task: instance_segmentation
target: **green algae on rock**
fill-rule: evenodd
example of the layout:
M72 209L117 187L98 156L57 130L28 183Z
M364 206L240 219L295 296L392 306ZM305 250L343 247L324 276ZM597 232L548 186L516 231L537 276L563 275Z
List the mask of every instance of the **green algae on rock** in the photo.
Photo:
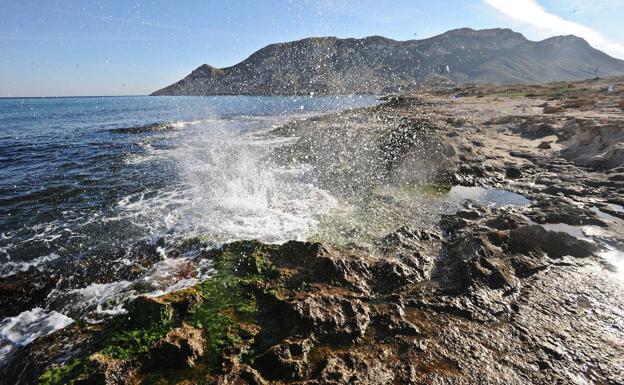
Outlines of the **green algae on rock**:
M217 371L225 349L235 347L242 353L248 348L257 330L256 317L258 313L257 294L274 295L278 292L280 274L268 257L279 247L251 241L228 244L221 249L208 251L204 257L213 259L216 272L210 279L191 288L157 297L138 297L128 305L128 313L114 319L100 332L94 336L94 343L88 356L74 359L62 366L54 366L40 375L39 382L43 384L63 384L80 383L90 376L98 374L93 367L94 362L114 362L121 369L120 363L133 362L133 367L141 369L136 372L137 378L142 377L141 370L149 368L149 382L159 383L161 377L188 375L196 376L198 371L204 376ZM163 344L175 338L177 346L184 336L171 337L176 330L194 330L201 331L202 348L196 348L193 354L202 355L204 362L199 363L194 371L190 370L200 357L194 357L186 369L164 359L163 350L171 354L172 349L163 349ZM154 361L161 362L163 365L154 365Z

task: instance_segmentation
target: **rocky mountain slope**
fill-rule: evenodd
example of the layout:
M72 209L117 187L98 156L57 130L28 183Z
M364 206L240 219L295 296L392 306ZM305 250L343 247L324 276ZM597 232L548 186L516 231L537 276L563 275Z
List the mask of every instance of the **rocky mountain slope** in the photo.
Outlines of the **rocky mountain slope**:
M465 27L423 40L398 41L376 36L359 39L341 39L333 37L311 38L285 43L273 44L261 49L239 64L220 69L204 64L183 79L151 95L269 95L369 93L382 93L414 88L420 84L433 78L456 83L542 83L556 81L588 79L597 76L624 75L624 62L593 48L583 39L573 36L559 36L536 42L528 40L522 35L507 29L474 30Z

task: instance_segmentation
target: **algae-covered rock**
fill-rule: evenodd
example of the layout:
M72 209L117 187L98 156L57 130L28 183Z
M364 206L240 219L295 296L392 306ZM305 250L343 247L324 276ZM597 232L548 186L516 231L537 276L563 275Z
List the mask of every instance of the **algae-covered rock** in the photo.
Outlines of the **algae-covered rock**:
M185 324L172 330L149 351L149 365L160 369L166 368L171 369L192 368L195 364L197 359L203 355L204 351L205 339L202 330Z
M140 296L131 302L128 306L128 312L125 321L125 327L132 329L147 328L169 322L173 319L174 313L172 305L161 298Z
M73 382L74 385L132 385L141 383L136 363L128 360L120 360L111 358L102 354L96 353L88 358L85 369L85 373Z

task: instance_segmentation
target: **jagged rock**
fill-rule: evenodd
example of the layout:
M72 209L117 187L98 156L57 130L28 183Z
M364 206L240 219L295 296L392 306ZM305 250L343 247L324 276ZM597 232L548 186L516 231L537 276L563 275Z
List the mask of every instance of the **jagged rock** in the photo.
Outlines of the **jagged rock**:
M89 357L88 363L89 371L87 375L78 379L73 383L77 385L128 385L139 384L140 380L138 366L135 362L124 360L118 360L97 353Z
M347 354L340 356L331 356L326 359L318 376L311 384L346 385L354 385L377 384L381 385L394 383L395 375L391 369L383 362L379 359L372 359L355 354Z
M411 267L410 267L398 260L387 259L389 260L381 260L371 266L372 281L375 292L382 293L386 293L394 291L411 283L418 279L422 278L423 274Z
M370 311L369 306L358 299L341 297L333 295L309 295L308 297L294 304L294 308L301 318L320 341L335 344L345 344L352 343L364 336L370 321Z
M528 224L528 220L523 216L512 213L507 212L503 212L495 217L486 221L485 224L490 227L494 229L501 230L511 230L519 227L520 226Z
M605 222L597 217L596 213L591 210L580 207L574 204L570 199L563 197L554 197L540 198L531 205L531 212L527 215L537 223L562 223L574 226L581 225L595 225L604 227L608 226Z
M327 255L318 257L310 274L305 276L307 281L316 281L325 282L334 285L344 285L352 290L358 291L362 293L367 293L372 290L369 283L370 267L368 261L359 258L339 255L328 256Z
M159 298L159 302L167 303L173 308L174 312L178 318L182 318L190 312L194 308L203 302L204 300L196 288L189 288L163 295Z
M483 236L475 235L471 233L463 233L455 237L449 245L449 256L455 267L453 273L457 279L461 282L462 286L467 288L476 284L484 284L493 289L509 289L515 287L515 279L510 261L503 256L502 251L492 244Z
M174 311L172 306L162 298L154 297L139 296L128 305L128 312L125 318L125 324L127 328L134 329L149 328L155 325L159 325L169 321L174 318Z
M149 355L150 365L155 368L164 369L171 369L192 368L195 364L196 360L203 355L204 350L205 338L202 329L198 329L184 323L181 327L172 329L169 333L150 350Z
M217 385L229 385L233 384L240 385L268 385L268 382L253 368L245 364L236 363L233 367L229 369L221 376L220 376L216 382Z
M287 379L296 380L304 378L308 373L309 369L308 354L312 346L312 342L308 339L295 339L289 338L281 343L270 348L265 352L254 358L254 367L259 370L265 378L272 379Z
M421 334L421 330L407 319L403 306L400 304L393 304L386 307L378 307L378 308L374 317L374 322L381 335L385 337L404 336L416 336Z
M588 257L597 251L597 246L589 242L578 239L564 232L560 232L548 231L541 226L537 225L527 225L511 231L508 246L510 252L527 254L528 253L542 251L552 258L560 258L567 255L575 257Z
M454 215L442 215L441 217L440 226L448 232L454 232L467 226L469 222L465 219Z
M551 149L552 147L550 143L551 142L546 141L542 141L537 147L537 148L542 149Z
M4 277L0 277L0 319L15 315L41 305L49 293L55 286L57 281L56 277L45 272L40 272L33 268L26 271Z

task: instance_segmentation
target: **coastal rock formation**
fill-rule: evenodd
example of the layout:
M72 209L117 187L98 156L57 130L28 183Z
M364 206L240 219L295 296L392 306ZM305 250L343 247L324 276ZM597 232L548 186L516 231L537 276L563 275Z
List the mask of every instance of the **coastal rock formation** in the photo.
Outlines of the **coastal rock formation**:
M204 64L183 79L151 95L299 95L322 94L375 94L412 89L424 83L438 84L459 83L540 83L569 80L579 80L597 76L624 75L624 61L613 58L593 48L583 39L572 36L558 36L537 42L529 41L520 34L507 29L474 30L466 28L451 31L423 40L397 41L378 36L367 37L362 39L341 39L333 37L310 38L292 42L273 44L261 49L239 64L220 69Z
M537 225L518 225L510 230L499 230L486 225L499 223L498 217L524 217L510 208L490 208L469 203L467 209L481 213L441 238L415 236L410 242L435 253L424 265L421 254L401 254L399 244L386 245L386 252L400 252L406 265L420 265L424 274L411 268L399 273L387 267L394 258L352 248L339 250L324 244L297 242L276 246L250 241L236 242L202 254L220 266L218 275L195 289L154 299L139 297L129 308L129 313L99 327L78 327L47 337L49 346L58 346L67 335L92 335L80 351L52 350L37 361L30 361L38 346L27 347L22 360L6 374L17 383L41 382L50 384L99 382L108 384L157 383L175 378L178 383L222 383L263 384L295 381L302 384L435 383L450 379L460 384L505 382L511 384L570 382L586 366L594 368L591 376L598 381L617 384L623 380L621 356L624 346L622 331L610 327L612 305L624 312L616 300L623 290L593 269L595 246L562 233L548 231ZM592 279L580 297L574 279ZM378 280L395 281L394 274L404 278L394 286L372 284ZM387 236L389 240L405 237L405 228ZM178 305L192 302L190 308Z
M347 223L335 241L292 241L277 245L248 240L208 248L201 237L188 239L169 250L169 258L192 255L196 263L214 267L214 274L188 288L161 295L139 295L124 302L126 313L93 322L77 322L14 349L11 361L0 369L6 382L20 384L136 384L140 383L209 384L513 384L624 383L624 330L622 326L624 285L615 278L623 265L619 259L624 245L624 164L590 144L582 159L570 155L585 130L574 122L590 114L604 117L594 121L606 147L618 145L607 127L620 116L619 104L624 81L620 78L538 86L464 86L450 90L392 96L380 105L291 122L267 134L290 137L266 161L307 164L310 177L331 192L361 208L362 223ZM1 278L0 290L12 299L3 303L23 310L36 305L53 290L56 275L43 268ZM158 257L154 246L137 245L141 267L116 272L115 278L131 277ZM448 200L432 215L434 197L452 195L457 187L477 192L446 208ZM71 267L82 285L101 281L86 259ZM515 192L513 204L486 196ZM603 93L605 83L614 84L615 92ZM609 162L585 163L593 155ZM425 198L424 212L412 207ZM545 105L561 106L556 110L545 110ZM538 148L546 140L552 148Z

